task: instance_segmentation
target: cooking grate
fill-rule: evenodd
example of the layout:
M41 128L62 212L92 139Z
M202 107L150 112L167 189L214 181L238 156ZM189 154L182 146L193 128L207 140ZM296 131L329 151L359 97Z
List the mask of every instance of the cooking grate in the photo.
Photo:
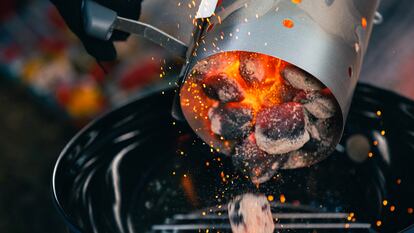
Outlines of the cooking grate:
M306 206L300 206L289 204L272 203L271 205L273 218L275 222L275 232L333 232L351 232L355 233L372 232L370 223L349 222L349 213L327 212L319 211L314 208ZM222 208L209 208L185 214L177 214L172 217L165 220L163 224L153 225L152 232L203 232L208 230L215 232L231 232L231 227L228 218L226 206Z

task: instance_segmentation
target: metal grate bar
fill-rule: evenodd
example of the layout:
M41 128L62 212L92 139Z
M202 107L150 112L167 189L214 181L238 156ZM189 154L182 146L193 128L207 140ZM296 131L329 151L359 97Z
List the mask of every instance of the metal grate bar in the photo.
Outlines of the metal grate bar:
M290 224L275 224L275 229L281 230L296 229L369 229L371 226L371 224L365 223L325 223L294 223ZM173 224L169 225L168 223L164 225L154 225L151 230L159 231L172 230L170 231L187 230L194 230L217 229L231 229L230 224Z
M278 213L276 214L272 214L273 218L276 219L346 219L349 215L346 213ZM216 219L218 220L223 219L227 219L229 215L225 214L218 216L220 215L203 215L196 213L192 213L194 214L180 214L174 215L174 219L177 220L188 220L209 219L213 220Z

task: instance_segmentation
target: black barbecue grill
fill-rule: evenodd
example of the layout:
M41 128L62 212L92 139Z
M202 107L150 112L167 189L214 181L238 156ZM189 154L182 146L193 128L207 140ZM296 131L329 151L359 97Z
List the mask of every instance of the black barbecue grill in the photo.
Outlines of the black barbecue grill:
M314 166L291 170L282 170L271 180L257 187L234 168L229 157L217 153L196 136L186 123L180 123L171 117L170 110L175 90L170 88L157 89L103 116L82 130L65 148L56 163L53 179L53 193L56 204L72 232L118 233L145 232L216 232L230 231L227 215L227 204L234 196L247 192L272 195L271 207L276 226L276 232L398 232L411 224L414 220L412 212L414 191L411 185L414 181L413 171L414 157L414 102L391 92L361 84L357 88L343 138L333 155ZM395 211L390 211L390 205L395 206ZM385 134L381 135L381 130L386 130Z

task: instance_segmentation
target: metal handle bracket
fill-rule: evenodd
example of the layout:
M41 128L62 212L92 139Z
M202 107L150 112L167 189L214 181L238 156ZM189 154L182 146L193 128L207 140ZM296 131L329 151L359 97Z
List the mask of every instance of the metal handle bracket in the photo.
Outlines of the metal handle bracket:
M118 16L116 12L97 3L91 0L85 0L82 7L84 19L84 26L87 34L103 40L109 40L112 34L114 29L125 32L139 35L165 48L179 57L185 58L188 47L185 43L179 40L157 28L151 25L142 22L124 18Z

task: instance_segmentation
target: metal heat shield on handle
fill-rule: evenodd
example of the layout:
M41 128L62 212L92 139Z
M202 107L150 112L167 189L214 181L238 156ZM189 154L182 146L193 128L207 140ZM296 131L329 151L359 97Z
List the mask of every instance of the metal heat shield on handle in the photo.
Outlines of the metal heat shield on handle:
M83 0L82 8L84 19L84 25L86 33L91 36L104 40L109 40L114 30L117 30L133 34L139 35L163 47L177 56L183 59L185 59L188 46L183 42L161 30L151 25L142 22L129 19L118 16L116 12L97 3L91 0Z

